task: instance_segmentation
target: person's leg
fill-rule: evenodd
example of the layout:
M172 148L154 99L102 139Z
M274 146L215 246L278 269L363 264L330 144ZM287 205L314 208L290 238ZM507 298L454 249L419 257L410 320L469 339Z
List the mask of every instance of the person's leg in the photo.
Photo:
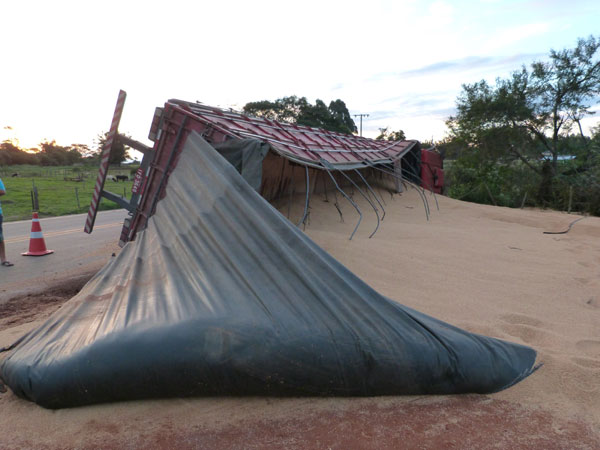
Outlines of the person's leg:
M0 213L0 263L5 266L12 266L12 263L8 262L6 258L5 247L3 235L2 224L2 219L3 217Z
M6 261L5 247L4 242L1 238L0 240L0 262L2 262L2 263Z
M3 234L2 225L3 217L1 213L0 216L0 262L4 262L6 260L5 249Z

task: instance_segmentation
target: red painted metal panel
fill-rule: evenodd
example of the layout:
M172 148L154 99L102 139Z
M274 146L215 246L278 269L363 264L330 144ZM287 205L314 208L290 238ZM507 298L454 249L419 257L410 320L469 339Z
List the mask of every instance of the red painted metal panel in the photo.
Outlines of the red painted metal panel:
M135 174L132 189L132 193L141 195L143 191L143 187L142 185L144 178L144 176L142 168L138 168Z
M422 185L424 188L440 194L442 193L444 181L443 162L441 155L435 151L429 150L422 150L421 155L421 175Z
M443 167L443 163L441 155L435 151L429 150L423 150L422 153L422 162L425 163L429 164L434 167L438 167L441 168Z
M402 156L407 148L414 145L415 141L401 141L395 142L381 141L293 124L277 122L265 118L249 117L239 113L223 110L205 105L177 100L172 100L168 103L175 104L192 113L195 118L207 124L218 125L228 135L240 138L252 137L257 138L269 143L274 150L293 159L299 159L318 164L321 158L335 165L342 171L345 165L354 165L366 162L375 163L385 160L394 160Z
M437 188L439 188L439 192L437 193L441 193L441 191L444 185L444 171L439 168L435 168L435 173L437 177L435 181L434 186Z

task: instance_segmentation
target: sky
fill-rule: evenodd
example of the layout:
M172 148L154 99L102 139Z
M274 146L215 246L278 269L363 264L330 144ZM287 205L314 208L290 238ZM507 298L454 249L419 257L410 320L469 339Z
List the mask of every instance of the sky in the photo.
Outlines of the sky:
M305 96L309 101L342 99L352 114L369 114L363 121L363 136L376 137L380 128L403 129L408 139L441 140L446 134L445 120L453 113L462 84L510 76L511 72L536 60L544 60L551 49L574 48L579 37L600 36L600 0L538 0L422 1L402 0L340 1L314 0L194 1L172 0L116 1L4 0L0 1L0 141L11 139L24 148L31 148L48 139L62 145L79 143L94 146L97 135L109 129L119 89L128 93L119 131L145 143L155 108L174 98L240 110L249 101L270 100L292 95ZM587 127L600 121L598 116L584 122Z

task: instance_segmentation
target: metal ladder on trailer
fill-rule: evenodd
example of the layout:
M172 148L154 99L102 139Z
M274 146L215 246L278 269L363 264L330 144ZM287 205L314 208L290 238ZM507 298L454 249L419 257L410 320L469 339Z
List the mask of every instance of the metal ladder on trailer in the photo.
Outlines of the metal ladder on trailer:
M94 225L98 210L101 198L103 197L116 203L125 209L129 212L129 217L125 221L119 244L122 247L128 239L122 235L128 230L130 221L136 210L144 189L143 183L146 178L153 156L153 149L140 142L118 133L118 128L122 114L126 97L126 92L120 89L110 129L101 152L100 161L100 166L93 194L85 224L84 231L89 234L93 231ZM134 181L132 189L132 195L130 200L104 189L109 167L110 157L116 142L119 142L144 154L141 164L134 177Z

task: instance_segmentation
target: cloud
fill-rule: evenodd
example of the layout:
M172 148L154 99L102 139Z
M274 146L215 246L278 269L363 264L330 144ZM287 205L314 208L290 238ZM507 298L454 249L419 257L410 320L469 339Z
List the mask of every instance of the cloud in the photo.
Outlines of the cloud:
M451 4L444 1L435 1L428 7L429 15L426 22L429 27L436 26L442 26L447 25L453 22L453 15L454 9Z
M396 110L381 110L377 111L373 111L369 116L370 119L375 121L384 120L386 119L398 117L398 111Z
M454 98L446 92L437 92L435 93L407 94L406 96L396 97L385 99L379 102L378 107L370 113L369 120L373 125L382 126L393 126L394 123L402 123L409 119L423 118L444 121L451 115L455 114Z
M455 108L449 105L449 102L434 102L428 103L425 101L417 101L409 106L398 104L394 109L384 110L378 110L370 113L369 120L378 121L392 118L415 117L433 117L445 119L456 112Z
M401 72L396 75L399 77L407 77L420 76L434 74L451 70L456 71L460 71L466 69L470 69L483 66L492 62L494 58L490 57L485 57L472 56L456 60L438 62L415 69Z
M548 33L551 29L550 23L532 23L504 29L485 42L484 48L491 50L495 50L508 47L513 44L535 36Z
M476 69L484 69L481 71L494 70L505 67L517 67L515 66L528 63L547 55L544 53L523 53L506 56L499 56L495 57L487 56L469 56L464 58L437 62L414 69L393 73L381 73L376 75L371 78L372 81L378 81L387 78L395 78L399 79L435 75L448 72L459 72L470 71Z

